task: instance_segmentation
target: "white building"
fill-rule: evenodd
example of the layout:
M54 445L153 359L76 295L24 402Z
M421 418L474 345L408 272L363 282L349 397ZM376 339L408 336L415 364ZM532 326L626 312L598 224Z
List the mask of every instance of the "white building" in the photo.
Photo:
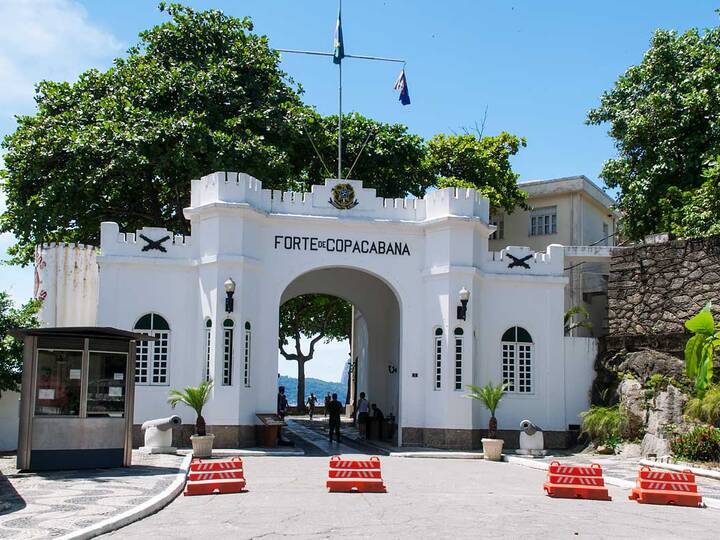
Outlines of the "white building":
M563 336L565 248L554 244L539 253L523 246L490 251L487 244L496 227L489 225L489 203L473 190L442 189L420 199L384 200L355 180L329 180L305 194L264 190L258 180L241 173L216 173L192 182L191 206L184 211L191 224L193 238L174 235L165 229L148 227L134 233L120 231L116 223L102 224L100 252L84 246L46 245L38 250L38 295L45 297L41 317L47 325L95 324L152 333L161 339L137 347L135 424L169 414L168 389L196 385L209 373L216 385L204 415L218 447L254 445L256 413L274 412L276 405L279 307L284 301L304 293L326 293L344 298L355 306L353 357L357 359L357 386L386 413L398 417L398 444L464 448L477 447L490 417L480 403L463 397L466 385L505 382L509 389L497 412L499 427L511 442L521 420L528 418L544 429L547 443L562 446L569 425L579 424L578 412L587 409L595 349L594 339ZM470 292L465 318L459 309L462 290ZM236 288L229 303L225 285L231 280ZM189 410L180 411L187 425L195 419Z
M581 329L577 332L597 336L606 334L607 316L607 281L609 270L609 248L615 245L619 213L613 209L614 200L586 177L580 175L553 179L522 182L518 185L527 195L528 210L517 207L511 214L500 210L491 211L490 223L497 227L490 240L490 249L498 250L507 245L521 245L530 247L533 251L543 251L551 244L561 244L565 246L595 246L596 257L578 259L567 249L565 274L568 278L565 299L565 309L581 305L586 307L590 313L593 328L591 332Z

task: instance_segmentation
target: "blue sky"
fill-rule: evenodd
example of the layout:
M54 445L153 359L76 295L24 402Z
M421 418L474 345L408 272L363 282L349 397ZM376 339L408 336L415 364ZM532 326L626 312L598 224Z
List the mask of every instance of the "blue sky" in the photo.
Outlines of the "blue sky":
M603 127L584 126L586 111L598 103L598 98L628 66L640 61L655 28L707 27L717 24L715 0L606 0L599 2L516 0L345 0L342 8L346 53L407 58L407 73L412 105L402 108L392 87L398 72L398 65L349 60L344 66L344 107L382 121L402 123L426 138L440 132L457 132L482 120L487 106L486 135L505 130L527 138L528 145L512 162L522 180L584 174L596 181L603 162L613 155L614 148ZM41 79L72 80L89 67L105 68L135 42L138 32L166 19L153 0L125 0L118 2L63 0L1 0L0 13L0 135L14 130L13 114L33 112L32 85ZM233 1L185 1L196 9L217 8L236 16L251 15L257 32L268 35L272 47L331 50L337 7L337 0L237 0ZM329 59L285 55L282 68L306 89L304 99L325 114L336 113L336 71ZM25 301L32 293L32 271L4 266L0 270L0 290L9 290L17 302ZM0 235L0 252L12 243L11 235Z

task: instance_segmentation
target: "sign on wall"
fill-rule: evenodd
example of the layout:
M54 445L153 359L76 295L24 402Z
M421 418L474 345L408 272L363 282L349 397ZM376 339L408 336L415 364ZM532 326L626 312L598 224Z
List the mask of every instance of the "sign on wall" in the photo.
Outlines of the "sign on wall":
M304 236L294 236L274 235L274 248L278 250L299 251L321 251L343 253L351 253L408 256L412 255L406 242L395 241L355 240L344 238L323 238Z

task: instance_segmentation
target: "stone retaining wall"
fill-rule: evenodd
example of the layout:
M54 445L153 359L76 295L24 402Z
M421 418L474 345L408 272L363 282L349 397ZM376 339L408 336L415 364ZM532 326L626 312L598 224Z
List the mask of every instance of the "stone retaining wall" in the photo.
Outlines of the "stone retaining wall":
M608 289L609 305L609 346L613 343L612 338L635 336L662 336L675 335L681 342L684 331L684 322L695 314L709 301L713 301L715 314L720 316L720 235L703 239L680 240L656 244L641 245L614 250L611 260ZM677 350L679 344L673 340L666 347Z

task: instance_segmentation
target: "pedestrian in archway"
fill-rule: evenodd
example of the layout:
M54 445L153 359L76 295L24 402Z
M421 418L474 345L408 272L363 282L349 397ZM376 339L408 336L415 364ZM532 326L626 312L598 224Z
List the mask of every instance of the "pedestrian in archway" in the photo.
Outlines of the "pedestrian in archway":
M328 415L328 409L330 404L332 400L330 392L327 392L325 397L324 400L324 416L327 417Z
M337 398L337 394L333 392L331 400L326 408L329 415L329 438L331 445L333 440L333 434L336 433L336 439L339 445L340 439L340 435L341 415L343 410L343 406Z
M310 419L312 422L315 409L315 407L318 401L317 397L311 392L306 402L307 408L308 406L309 416Z
M357 414L358 426L359 434L361 439L367 439L367 433L369 413L369 403L364 392L361 392L359 398L357 409L358 416Z

